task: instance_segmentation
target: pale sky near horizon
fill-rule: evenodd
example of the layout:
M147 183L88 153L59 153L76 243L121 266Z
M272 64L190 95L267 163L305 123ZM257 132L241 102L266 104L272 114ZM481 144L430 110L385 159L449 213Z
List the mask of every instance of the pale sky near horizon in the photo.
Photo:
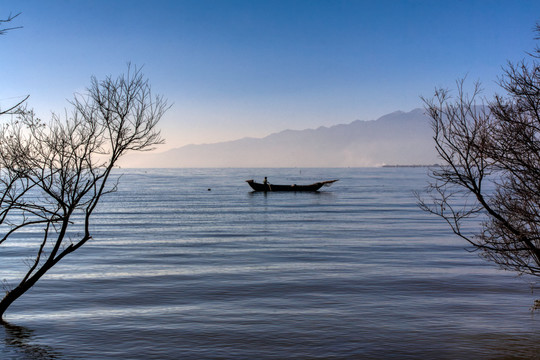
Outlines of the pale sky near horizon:
M435 87L454 87L456 79L466 76L470 81L481 80L487 96L498 90L496 81L507 61L518 61L536 46L534 27L540 20L540 0L472 0L468 1L418 0L343 1L337 0L81 0L0 0L0 18L22 12L11 25L24 27L0 37L2 53L0 60L0 106L4 107L21 96L30 94L29 104L44 118L48 118L51 111L62 113L75 92L80 92L89 85L91 76L118 75L125 70L127 61L142 67L155 92L164 95L173 105L160 124L167 142L162 150L192 143L208 143L248 137L260 137L286 129L304 129L374 119L397 110L408 111L423 106L420 96L431 96Z

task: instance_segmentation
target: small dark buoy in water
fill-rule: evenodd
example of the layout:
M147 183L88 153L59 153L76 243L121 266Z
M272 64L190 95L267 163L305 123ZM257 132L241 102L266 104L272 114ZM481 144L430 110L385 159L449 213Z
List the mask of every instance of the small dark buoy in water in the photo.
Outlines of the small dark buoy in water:
M208 191L211 191L211 188L208 188Z

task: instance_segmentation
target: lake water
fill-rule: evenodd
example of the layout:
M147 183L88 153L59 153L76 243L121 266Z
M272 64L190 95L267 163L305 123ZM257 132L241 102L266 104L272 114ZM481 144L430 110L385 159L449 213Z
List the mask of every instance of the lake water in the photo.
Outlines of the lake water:
M540 314L529 311L535 297L526 280L497 269L466 249L464 241L455 237L441 220L418 209L413 191L421 191L428 181L425 168L379 168L375 169L206 169L124 170L119 191L107 197L94 218L93 240L63 261L9 309L6 318L10 325L0 328L4 337L0 350L0 359L481 359L540 358ZM322 179L341 179L319 193L252 193L244 180L266 176L274 183L308 183ZM24 260L17 257L17 248L0 247L0 267L2 279L11 280ZM21 239L17 246L30 246Z

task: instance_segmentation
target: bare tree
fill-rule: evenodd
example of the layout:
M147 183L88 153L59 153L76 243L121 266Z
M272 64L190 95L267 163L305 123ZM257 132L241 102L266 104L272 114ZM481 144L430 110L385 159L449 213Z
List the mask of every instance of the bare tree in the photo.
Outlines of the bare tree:
M443 166L432 169L431 174L433 180L429 188L430 200L421 199L420 204L423 209L438 215L447 221L455 233L469 242L487 258L503 268L525 274L540 276L540 62L540 51L537 47L534 53L529 54L529 61L523 61L517 64L508 64L499 83L506 95L498 95L490 100L480 98L480 86L476 84L470 96L465 93L463 81L458 82L457 98L452 99L447 90L437 90L433 99L424 99L428 115L431 117L436 149L443 162ZM473 217L481 220L480 227L471 227L467 221ZM540 25L536 25L536 30L540 35Z
M43 122L30 111L20 113L16 120L0 129L0 245L16 240L15 233L31 230L41 234L36 241L27 269L19 283L8 287L0 305L0 318L12 303L27 291L49 270L67 255L78 249L92 238L90 230L91 217L102 196L116 190L116 180L110 181L111 173L118 159L127 152L150 150L153 146L163 142L157 127L158 122L168 108L167 102L161 96L153 96L150 86L139 69L128 66L127 73L115 79L108 77L102 82L93 77L86 95L77 95L72 102L72 111L63 118L54 115L50 122Z

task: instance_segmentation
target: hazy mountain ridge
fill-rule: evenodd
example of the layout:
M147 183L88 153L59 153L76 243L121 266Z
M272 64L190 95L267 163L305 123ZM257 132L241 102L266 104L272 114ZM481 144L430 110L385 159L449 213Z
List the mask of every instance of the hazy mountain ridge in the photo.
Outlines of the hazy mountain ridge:
M125 167L307 167L352 167L379 166L385 164L407 165L412 164L431 164L437 162L429 119L424 113L424 109L416 109L409 112L397 111L371 121L356 120L351 123L305 130L286 130L260 138L244 138L237 140L212 144L190 145L160 153L130 155L120 164Z

